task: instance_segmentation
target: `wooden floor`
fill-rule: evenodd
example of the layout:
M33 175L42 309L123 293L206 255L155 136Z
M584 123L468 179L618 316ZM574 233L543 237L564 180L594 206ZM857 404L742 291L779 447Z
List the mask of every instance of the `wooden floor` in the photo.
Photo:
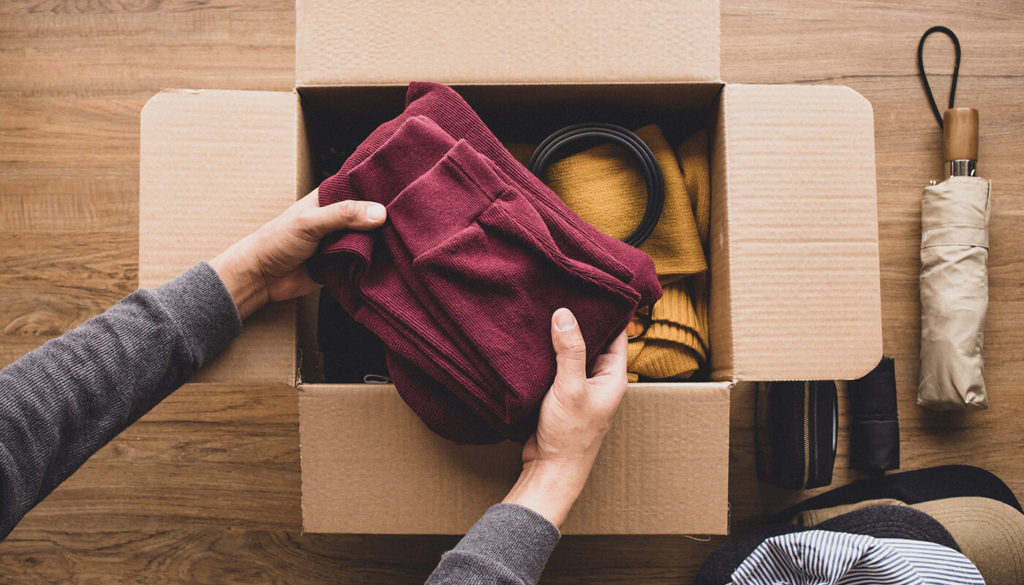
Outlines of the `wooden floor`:
M722 77L731 82L846 84L865 95L874 106L875 118L885 350L897 360L904 469L958 462L984 466L1002 477L1024 497L1024 299L1024 96L1024 6L1017 0L969 3L958 0L823 2L816 0L722 0ZM165 87L290 90L293 78L294 4L290 1L252 3L235 0L0 0L0 366L110 306L137 285L139 110L150 96ZM106 447L32 512L0 547L0 583L248 583L419 583L456 538L301 535L297 403L293 389L185 387ZM981 110L981 173L993 180L989 317L985 335L991 411L961 416L932 415L914 405L919 323L918 288L919 199L922 186L941 175L940 135L916 74L915 51L919 35L932 24L949 24L960 36L964 52L957 103ZM686 583L707 554L722 542L676 537L577 537L562 540L545 574L544 583ZM733 404L731 499L735 528L804 495L760 486L754 481L750 395L736 395ZM952 58L941 37L935 37L926 53L940 96L945 96ZM846 468L848 433L842 429L836 484L855 478Z

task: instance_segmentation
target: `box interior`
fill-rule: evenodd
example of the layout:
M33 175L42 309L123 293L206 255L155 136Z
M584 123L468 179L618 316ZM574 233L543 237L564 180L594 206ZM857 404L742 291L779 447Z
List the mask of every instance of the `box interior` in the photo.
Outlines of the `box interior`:
M475 85L453 86L467 101L502 142L535 145L551 133L570 124L586 122L611 122L634 130L649 124L659 125L673 148L696 130L703 128L713 137L717 118L715 114L716 99L723 86L719 83L680 83L674 84L544 85ZM378 126L400 114L404 107L406 86L299 87L303 115L305 142L299 144L300 157L309 170L307 183L300 185L300 192L312 190L320 182L334 174L357 145ZM314 296L299 303L298 327L300 379L305 383L336 382L325 378L322 355L317 348L318 299ZM691 381L707 380L707 373L701 373ZM594 145L582 142L580 149Z

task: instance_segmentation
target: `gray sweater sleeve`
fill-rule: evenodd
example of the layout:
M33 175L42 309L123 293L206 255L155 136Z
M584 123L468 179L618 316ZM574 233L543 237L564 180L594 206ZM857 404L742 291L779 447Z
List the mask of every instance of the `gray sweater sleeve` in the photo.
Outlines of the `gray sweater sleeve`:
M427 581L427 585L452 584L471 584L532 585L537 583L549 557L560 537L558 529L549 521L529 508L513 504L500 504L492 507L470 530L454 549L445 553L437 567Z
M0 370L0 540L8 535L19 520L102 446L190 378L201 367L243 330L234 302L216 272L207 264L202 262L154 291L139 289L103 313Z
M139 289L105 312L0 370L0 540L8 535L20 519L101 447L181 385L243 330L235 305L216 272L207 263L201 263L156 290ZM537 513L519 505L501 504L491 508L452 551L446 552L427 583L488 583L516 585L535 584L560 536L558 529Z

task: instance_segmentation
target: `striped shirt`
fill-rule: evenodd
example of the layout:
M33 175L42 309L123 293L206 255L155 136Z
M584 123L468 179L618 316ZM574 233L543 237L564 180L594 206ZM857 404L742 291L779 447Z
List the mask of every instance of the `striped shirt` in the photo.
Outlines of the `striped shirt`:
M950 548L929 542L899 539L876 538L869 536L816 530L787 534L767 539L744 560L731 576L733 585L984 585L983 579L975 566L962 554Z

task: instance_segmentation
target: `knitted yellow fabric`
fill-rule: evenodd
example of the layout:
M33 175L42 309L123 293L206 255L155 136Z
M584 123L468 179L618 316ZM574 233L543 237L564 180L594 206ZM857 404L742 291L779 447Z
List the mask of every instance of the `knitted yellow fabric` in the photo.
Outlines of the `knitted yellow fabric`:
M710 181L706 134L703 130L688 138L678 150L678 160L658 127L651 125L635 132L651 149L659 163L665 180L665 205L658 223L651 235L640 247L653 258L665 294L653 307L652 324L644 337L629 344L627 362L630 381L642 376L659 379L688 377L693 374L708 357L707 330L707 298L705 249L709 227ZM576 213L602 231L620 239L627 237L640 221L646 205L647 193L642 174L630 155L620 148L610 144L595 147L552 163L545 175L544 180ZM526 160L532 151L532 147L514 144L508 148L519 160Z
M644 337L629 343L627 355L627 369L630 381L635 381L641 376L658 379L669 378L685 378L694 374L707 357L707 346L693 326L697 323L697 315L685 280L676 280L663 285L663 297L653 307L653 324Z
M684 180L696 221L699 237L706 257L709 240L711 192L707 131L701 130L693 135L681 144L678 150L678 157L684 176ZM702 341L704 348L708 348L709 327L708 323L709 281L709 270L690 277L686 279L689 296L693 303L695 319L692 324L694 332Z
M636 381L640 375L657 379L668 378L685 378L693 375L708 358L708 300L707 271L703 270L685 279L662 282L664 296L653 306L652 325L644 337L628 344L627 367L630 381ZM681 169L690 213L694 217L702 258L705 254L710 226L710 176L706 132L702 130L687 138L678 150L678 164Z

